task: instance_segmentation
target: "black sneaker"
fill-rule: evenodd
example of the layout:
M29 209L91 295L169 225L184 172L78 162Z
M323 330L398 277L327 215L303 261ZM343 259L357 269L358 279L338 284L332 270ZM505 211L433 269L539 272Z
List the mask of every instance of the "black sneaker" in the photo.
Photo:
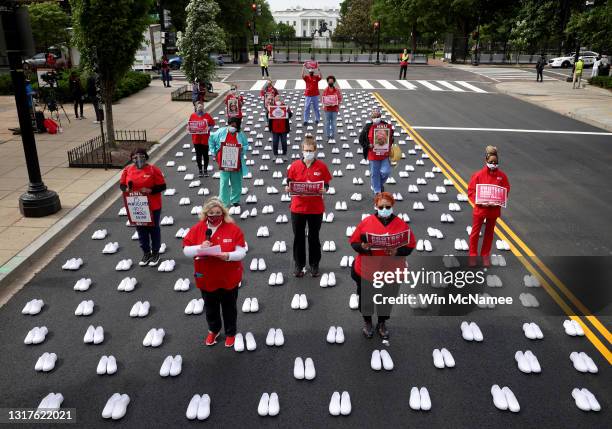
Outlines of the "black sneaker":
M373 327L371 323L372 322L365 322L362 332L366 338L371 339L373 336Z
M139 261L139 266L146 266L150 262L151 256L152 256L150 252L145 252L147 253L144 253L142 258L140 262Z
M318 265L314 265L310 267L310 269L312 277L318 277L320 276L319 269Z
M304 268L302 267L297 267L294 272L294 276L298 278L300 278L304 276L305 274Z
M157 266L160 261L160 257L159 253L152 253L148 264L150 266Z
M198 177L202 178L203 176L204 178L204 174L202 170L199 170Z
M389 331L388 331L384 322L377 324L377 331L380 336L383 340L387 340L389 337Z

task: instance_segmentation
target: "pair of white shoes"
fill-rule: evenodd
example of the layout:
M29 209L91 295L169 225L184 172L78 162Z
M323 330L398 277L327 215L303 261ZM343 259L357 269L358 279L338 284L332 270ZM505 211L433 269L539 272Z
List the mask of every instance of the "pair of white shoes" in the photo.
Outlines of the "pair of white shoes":
M130 397L126 394L114 393L108 400L102 412L102 417L106 419L111 418L114 420L118 420L124 417L127 411L127 408L130 402Z
M418 193L419 191L419 189L417 185L408 185L408 192L411 193Z
M460 263L458 259L453 255L444 255L443 258L443 263L446 268L453 268L460 267Z
M496 246L497 250L505 251L509 251L510 249L510 245L507 241L503 240L496 240Z
M138 282L136 278L132 277L133 278L127 277L121 281L117 288L118 291L130 292L133 291Z
M392 194L394 199L394 200L399 201L403 201L403 197L401 193L397 192L399 193L394 193Z
M89 316L93 314L94 308L95 305L93 300L85 300L81 302L80 302L75 310L75 316Z
M492 254L490 260L492 265L495 266L505 267L507 264L506 260L505 260L504 256L500 255Z
M449 214L443 213L440 219L441 223L454 223L454 219L451 214Z
M347 237L351 237L355 230L356 230L356 226L347 226L345 233L345 234Z
M202 206L198 205L196 205L192 207L190 213L192 215L200 215L202 211Z
M39 344L45 341L48 330L46 326L36 327L30 330L26 336L24 340L24 344L28 345L33 344Z
M116 271L126 271L130 269L132 267L133 263L132 259L123 259L118 262L115 268Z
M454 249L457 251L468 251L469 249L469 245L465 239L457 238L456 238L454 242Z
M199 187L201 185L201 181L199 180L194 180L189 183L188 187L191 188Z
M288 223L288 219L287 215L278 215L277 219L276 217L276 222L277 224L284 223Z
M60 393L50 393L42 399L37 408L41 410L43 409L48 410L58 410L61 406L64 399L63 395Z
M190 280L187 278L181 278L177 279L174 285L174 291L182 291L180 292L188 291L190 287Z
M108 233L106 229L101 229L103 230L97 230L93 233L91 238L94 240L100 240L105 239Z
M200 395L196 394L191 399L187 409L186 414L187 419L191 420L195 420L196 418L201 421L206 420L210 415L210 410L211 400L209 395L207 394Z
M336 250L336 246L335 241L325 241L323 245L322 250L325 252L335 252Z
M520 406L513 392L505 385L502 389L496 384L492 386L491 391L492 396L495 407L502 411L509 410L512 412L516 413L520 411Z
M281 172L279 171L274 171L272 177L275 178L281 178L283 177Z
M254 337L251 332L247 332L244 336L240 333L237 333L235 337L234 348L235 352L243 352L245 349L245 342L246 344L246 350L251 351L256 350L257 345Z
M276 241L274 244L272 249L273 253L285 253L287 250L285 241Z
M428 201L431 202L439 202L439 196L437 194L433 193L428 193L427 196Z
M468 196L466 194L460 193L459 195L458 193L456 199L461 202L467 202L468 200Z
M335 273L331 272L329 273L324 273L321 278L320 283L320 287L332 287L336 285L336 280Z
M275 416L279 414L280 410L279 400L278 396L276 392L272 392L271 394L265 393L262 394L258 407L258 414L261 416Z
M396 179L395 181L394 177L389 177L385 183L386 184L396 184Z
M409 173L406 171L399 171L399 177L402 178L407 178L409 177Z
M543 332L541 330L539 326L535 323L524 323L523 326L523 330L526 338L530 339L531 340L535 340L544 338Z
M455 361L450 351L445 348L439 349L433 349L433 362L435 367L439 369L449 368L453 368L455 365Z
M340 262L340 266L344 268L349 267L351 267L354 261L354 256L348 256L346 255L342 257Z
M246 199L246 203L251 204L257 203L257 196L255 195L248 195ZM240 214L238 213L240 212L236 213L234 214Z
M601 406L597 400L594 394L585 388L579 389L575 387L572 391L572 396L575 400L576 405L580 410L585 411L596 411L596 412L601 410Z
M206 196L210 194L210 192L208 188L200 188L198 191L198 195L201 196Z
M134 231L134 232L131 237L132 241L133 239L134 241L139 239L138 231ZM128 225L126 226L132 226L134 225L130 224ZM129 221L127 222L129 223Z
M177 190L173 188L169 188L164 191L164 196L171 196L175 195L176 191Z
M250 264L250 270L253 271L265 271L266 269L266 264L263 258L253 258Z
M535 308L539 307L539 303L537 299L533 294L529 293L521 293L519 296L519 300L520 300L522 305L527 308Z
M184 155L185 154L181 151L179 151L175 153L175 157L183 157Z
M428 227L427 230L428 236L434 238L443 239L444 237L443 233L439 229L431 227Z
M166 260L162 261L160 265L158 267L158 272L172 272L174 269L176 264L175 260L171 259L170 260Z
M427 180L424 178L417 178L417 185L425 185L427 184Z
M334 391L331 398L329 405L329 411L332 416L337 416L341 415L346 416L350 414L352 410L352 406L349 393L347 391L343 391L341 395L338 391Z
M291 201L291 196L288 194L284 194L282 195L281 196L281 202L287 202Z
M184 181L192 181L194 178L195 177L193 173L189 173L184 176Z
M346 211L347 209L347 203L344 201L337 201L335 205L335 210L342 211Z
M72 258L65 262L65 263L62 267L63 270L77 270L82 266L83 262L82 258Z
M44 301L41 299L34 299L32 300L27 302L23 309L22 310L22 314L27 315L35 315L39 314L44 306Z
M459 204L458 203L450 202L448 206L448 210L452 212L460 212L461 210L461 208Z
M174 377L179 375L182 370L182 356L178 355L174 356L170 355L165 358L162 364L159 373L161 377L166 377L170 376Z
M363 198L361 193L353 193L350 198L353 201L362 201Z
M332 174L333 177L343 177L343 173L342 170L334 170Z
M371 357L371 368L376 371L380 371L383 368L388 371L393 370L394 366L393 360L387 350L384 349L380 350L373 350Z
M125 207L121 207L118 213L118 216L127 216L127 209Z
M413 210L417 211L421 211L425 209L423 203L418 201L415 201L413 204Z
M251 215L250 214L248 210L245 210L240 216L241 219L249 219L247 218ZM253 217L257 215L257 210L255 207L251 212L255 211L254 212Z
M443 186L436 186L435 191L437 194L440 193L445 194L446 192L446 188Z
M270 234L267 226L260 226L258 229L257 233L257 237L269 237Z
M536 356L529 350L523 352L519 350L515 354L515 359L517 363L519 370L524 373L541 373L541 366Z
M501 287L504 285L498 275L487 275L486 278L486 283L488 287Z
M305 294L295 294L291 302L291 308L295 310L304 310L308 308L308 302L307 298Z
M178 238L184 238L187 234L188 233L190 228L181 228L176 232L175 237Z
M190 205L191 204L190 199L189 197L182 197L179 201L179 205L182 206Z
M334 165L340 165L341 163L341 159L339 158L333 158L331 164ZM355 177L353 180L353 184L355 184ZM333 151L332 151L332 153L338 153Z
M453 181L449 179L444 179L444 182L443 182L445 186L453 186Z
M275 286L282 285L284 282L284 277L282 272L277 272L279 273L271 273L268 281L268 285L271 286Z
M137 301L133 306L130 311L129 315L133 318L138 317L140 318L145 317L148 315L150 309L150 305L149 301Z
M405 213L398 213L397 216L398 217L404 221L404 222L409 223L410 223L410 217Z
M595 363L592 358L583 352L577 353L579 352L573 352L570 354L570 358L576 370L583 373L597 373L598 369Z
M419 411L429 411L432 405L430 396L427 387L422 387L419 389L417 386L411 388L411 392L409 401L409 405L412 410Z
M335 187L332 187L330 186L327 191L326 193L329 195L335 195L336 193Z
M267 194L278 194L278 192L279 192L277 188L273 186L269 186L268 188L267 186Z
M285 341L283 331L279 328L270 328L267 335L266 340L266 345L269 346L274 346L279 347L283 345Z
M419 239L417 242L416 249L418 251L425 251L430 252L434 249L433 248L430 241L428 240Z
M460 326L461 328L463 340L470 341L482 342L484 338L482 333L479 327L475 322L471 322L463 321Z
M117 252L119 248L119 246L118 242L108 242L103 249L102 253L105 254L113 254Z
M162 226L172 225L174 224L174 220L172 216L164 216L161 221L160 224Z
M98 326L94 328L94 326L90 325L87 330L84 336L83 340L85 344L101 344L104 340L104 330L102 326Z
M523 279L525 287L540 287L541 285L539 280L536 276L527 274L523 276Z
M247 297L243 303L242 308L242 312L245 313L254 313L259 311L259 307L258 300L256 297L251 298Z
M301 380L313 380L316 376L316 372L313 360L309 357L305 359L301 357L296 357L294 364L294 378Z
M84 291L88 290L92 282L91 278L80 278L75 284L73 288L76 291Z
M353 293L353 294L350 295L349 302L349 308L353 310L354 310L358 309L359 305L359 295Z
M199 298L201 299L194 299L190 300L186 307L184 311L186 315L198 315L202 313L204 309L204 302L203 298Z
M44 352L38 359L35 365L35 371L49 372L53 370L57 361L57 354L53 353Z
M262 210L262 214L269 214L274 213L274 207L271 205L265 205Z
M345 336L343 330L343 328L339 326L330 326L330 327L327 334L326 341L331 344L343 344L345 340Z
M364 183L363 179L360 177L354 177L352 183L355 185L363 185Z
M164 335L165 337L165 332L163 328L158 329L152 328L146 335L143 340L143 347L158 347L163 343Z
M329 212L331 213L325 213L324 212L322 221L326 223L332 223L335 217L333 212Z
M117 365L116 358L111 355L109 356L103 355L100 360L97 366L96 373L99 375L114 375L117 371Z

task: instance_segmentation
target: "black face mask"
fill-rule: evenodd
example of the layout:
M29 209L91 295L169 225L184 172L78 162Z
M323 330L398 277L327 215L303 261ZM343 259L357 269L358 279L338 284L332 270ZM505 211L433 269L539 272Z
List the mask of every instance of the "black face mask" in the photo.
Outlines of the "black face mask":
M328 82L328 86L331 87L335 86L334 85L334 82Z

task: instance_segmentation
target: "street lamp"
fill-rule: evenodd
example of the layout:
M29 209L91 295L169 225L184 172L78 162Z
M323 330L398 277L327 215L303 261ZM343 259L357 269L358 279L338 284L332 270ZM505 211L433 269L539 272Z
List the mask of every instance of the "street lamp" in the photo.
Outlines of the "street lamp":
M253 14L253 23L252 25L253 29L253 33L254 55L254 60L253 64L258 64L258 51L257 47L258 41L258 36L256 32L256 18L257 14L260 9L260 5L259 7L257 3L253 3L252 2L251 7Z
M380 51L380 22L381 21L377 20L374 23L374 30L377 34L377 50L376 61L376 65L380 65L380 61L379 57Z

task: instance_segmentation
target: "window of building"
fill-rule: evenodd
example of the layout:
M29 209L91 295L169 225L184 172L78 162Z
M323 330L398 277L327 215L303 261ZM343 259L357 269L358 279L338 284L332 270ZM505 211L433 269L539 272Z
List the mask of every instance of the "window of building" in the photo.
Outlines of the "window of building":
M295 28L296 24L296 21L293 21L293 25Z

